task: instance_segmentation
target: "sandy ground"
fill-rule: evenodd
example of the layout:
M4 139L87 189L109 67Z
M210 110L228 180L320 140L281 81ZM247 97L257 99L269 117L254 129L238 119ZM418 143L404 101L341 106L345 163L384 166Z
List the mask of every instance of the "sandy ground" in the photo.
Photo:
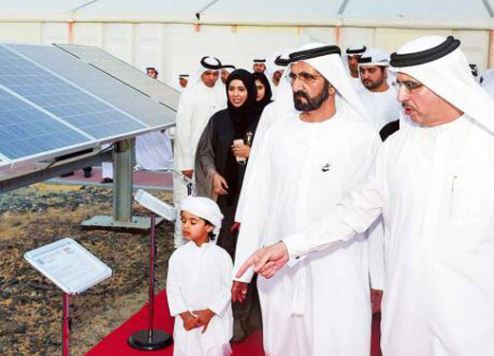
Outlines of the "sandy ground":
M73 297L70 311L72 316L71 355L82 355L147 302L149 237L145 235L106 231L89 231L80 229L80 222L95 215L111 215L111 188L87 186L70 186L47 184L38 184L0 195L0 355L52 355L61 354L61 333L62 293L22 258L25 252L65 237L72 237L113 269L113 276L79 296ZM158 257L156 273L157 290L164 288L167 261L171 252L173 226L169 223L162 223L158 229ZM158 197L171 202L171 193L159 192ZM134 206L134 215L147 215L142 208Z

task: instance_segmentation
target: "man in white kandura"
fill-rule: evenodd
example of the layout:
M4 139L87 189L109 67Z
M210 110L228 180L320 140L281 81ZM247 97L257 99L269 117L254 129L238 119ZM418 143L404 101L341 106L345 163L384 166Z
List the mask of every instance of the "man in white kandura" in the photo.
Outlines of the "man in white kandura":
M340 48L312 43L290 54L288 60L294 106L302 113L285 119L271 127L267 133L257 158L255 174L251 175L249 185L258 188L246 194L237 246L235 271L257 249L322 218L353 186L354 182L367 165L372 163L380 142L378 135L368 122L358 96L352 87L339 56ZM312 355L360 356L369 353L371 317L366 240L362 237L335 246L332 251L325 251L305 259L294 260L292 268L284 267L274 279L258 278L258 288L262 311L264 351L271 356ZM241 297L242 291L253 276L251 272L235 281L232 290L234 300Z
M256 59L253 59L253 63L252 72L264 73L266 70L266 59L264 58L260 58Z
M397 99L397 93L395 89L388 84L388 76L389 54L380 49L372 48L367 48L366 50L358 60L358 65L359 75L363 85L358 91L368 115L371 125L379 132L383 126L392 121L398 120L401 107ZM373 312L379 312L381 303L382 293L384 282L384 233L382 221L382 217L379 217L369 228L367 232L368 238L370 280L372 289L371 294L371 300L373 308Z
M219 71L222 65L218 59L211 57L203 57L200 62L200 66L190 78L187 87L181 96L179 101L176 118L176 131L174 157L175 170L182 172L187 178L192 178L196 150L199 139L207 123L212 115L216 112L226 107L226 92L216 87L219 76ZM187 185L181 177L174 175L174 204L178 209L182 200L187 196ZM180 229L180 220L177 219L175 230L175 248L184 243Z
M361 81L363 85L358 91L365 107L368 111L368 115L371 121L372 126L378 131L385 125L392 121L398 120L401 107L397 99L397 93L395 89L388 84L388 77L389 55L385 51L374 48L368 48L358 61L358 68Z
M282 242L256 252L244 265L239 274L251 265L266 277L270 277L285 263L289 256L295 257L330 248L333 244L351 240L355 233L363 231L382 211L385 227L386 276L384 292L381 347L384 356L452 356L491 355L494 349L494 281L494 173L494 102L472 77L466 58L459 48L460 42L452 37L428 36L405 43L391 58L391 65L396 69L399 97L406 114L420 126L398 131L383 144L366 179L326 217L294 235L278 236Z
M352 84L355 89L361 89L362 85L359 75L358 66L358 62L360 58L366 50L366 46L362 45L350 45L346 50L346 58L347 66L345 69L347 70Z

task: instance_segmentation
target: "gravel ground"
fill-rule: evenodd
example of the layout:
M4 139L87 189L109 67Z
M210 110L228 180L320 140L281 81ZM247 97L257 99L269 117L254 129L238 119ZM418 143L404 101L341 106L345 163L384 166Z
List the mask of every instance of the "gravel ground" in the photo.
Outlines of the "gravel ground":
M71 355L82 355L134 313L147 301L148 251L149 237L145 235L95 230L89 231L80 229L80 222L95 215L111 215L111 189L92 186L73 186L38 184L0 195L0 355L52 355L61 354L61 292L23 259L23 253L64 237L72 237L113 269L112 277L71 300L72 329L71 334ZM158 229L158 255L156 275L158 291L164 288L167 261L172 249L173 226L169 223L162 223ZM162 192L154 194L165 200L171 201L171 193ZM141 207L134 206L134 215L147 215Z

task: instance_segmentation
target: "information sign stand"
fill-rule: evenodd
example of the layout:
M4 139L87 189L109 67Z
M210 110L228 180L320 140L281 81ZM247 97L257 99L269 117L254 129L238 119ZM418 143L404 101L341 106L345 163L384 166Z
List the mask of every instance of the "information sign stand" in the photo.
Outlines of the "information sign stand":
M172 222L175 218L175 209L169 205L141 189L136 192L135 200L150 211L150 259L148 315L148 329L138 331L129 337L128 341L129 345L136 349L149 351L161 349L172 344L173 340L172 336L161 330L154 329L154 301L155 297L154 286L155 281L156 239L156 229L155 225L156 215L157 214Z
M26 261L63 291L62 343L62 351L64 356L69 356L70 319L69 312L69 297L72 295L77 295L106 279L112 275L112 270L74 240L70 238L65 238L25 253L24 257Z

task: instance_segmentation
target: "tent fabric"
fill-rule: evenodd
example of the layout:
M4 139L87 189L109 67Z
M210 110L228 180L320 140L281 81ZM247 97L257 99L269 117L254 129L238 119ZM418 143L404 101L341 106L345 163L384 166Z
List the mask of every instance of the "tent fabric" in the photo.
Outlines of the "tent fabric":
M142 22L235 25L274 26L351 26L415 28L419 27L467 29L494 29L494 0L418 0L410 2L391 0L307 0L302 2L298 0L249 0L189 0L185 1L167 0L148 0L144 1L126 0L1 0L0 5L0 22L15 19L23 20L36 19L47 21L61 20L85 22Z
M15 21L43 20L60 21L66 21L70 20L70 16L72 9L76 8L83 5L89 1L87 0L45 0L41 1L37 0L0 0L0 20Z
M171 23L195 23L195 13L207 5L212 0L188 0L184 1L168 0L148 0L144 1L128 0L99 0L89 5L74 12L74 19L77 21L90 21L113 22L121 21L130 22L148 22Z
M480 29L486 29L491 28L494 24L491 11L486 5L483 0L419 0L412 1L380 0L350 0L346 6L343 15L343 23L345 26L358 25L377 25L381 26L385 25L399 27L423 27L427 26L432 28L443 27L462 27ZM372 3L372 7L368 5Z

